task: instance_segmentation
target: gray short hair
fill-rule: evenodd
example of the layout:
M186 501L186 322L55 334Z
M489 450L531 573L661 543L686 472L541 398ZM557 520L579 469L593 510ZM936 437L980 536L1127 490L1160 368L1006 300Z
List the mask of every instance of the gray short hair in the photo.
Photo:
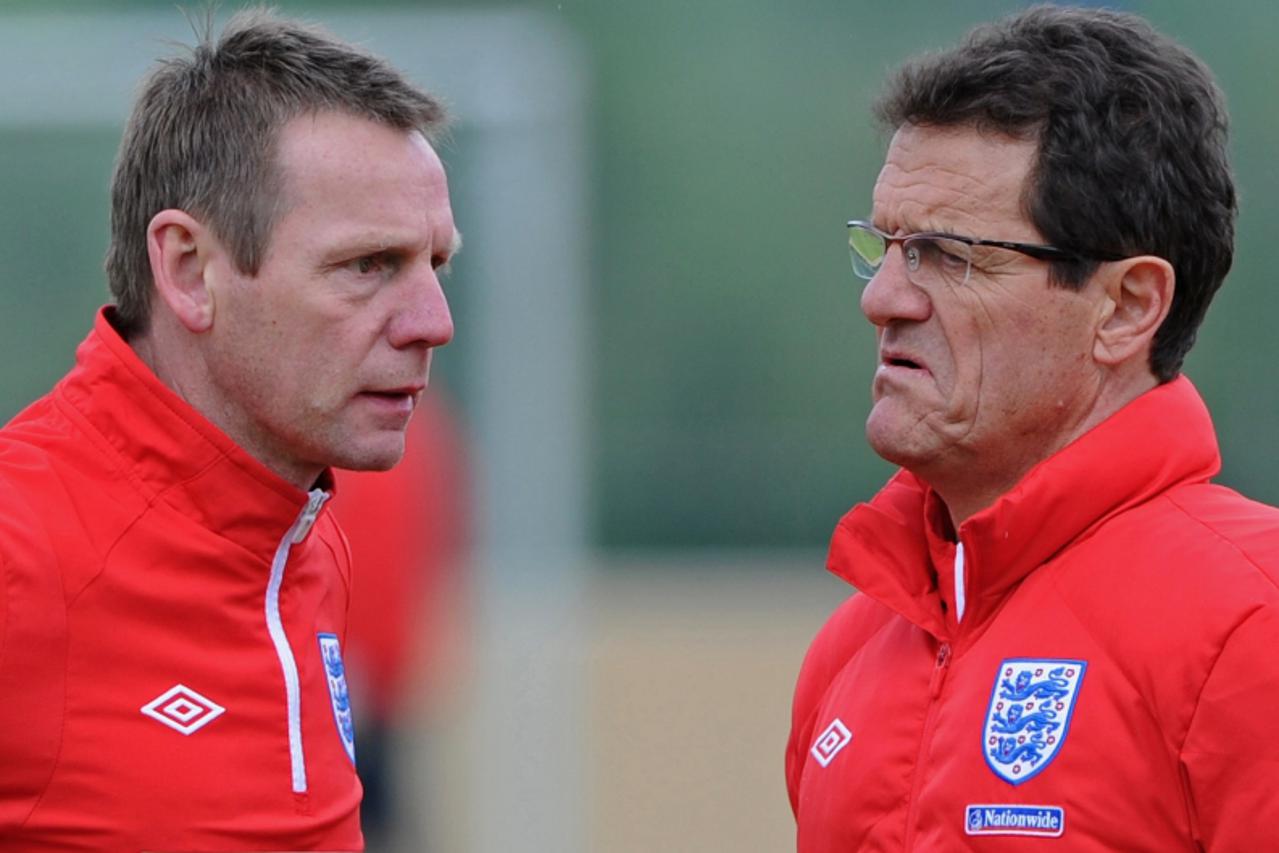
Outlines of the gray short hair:
M256 275L279 216L282 176L274 155L280 131L294 117L320 111L339 111L399 129L420 131L430 140L444 127L446 112L439 101L409 83L387 63L316 28L278 17L266 9L253 9L234 15L215 42L207 26L190 54L161 60L145 81L128 122L117 158L111 189L111 240L105 263L109 286L116 301L116 325L127 338L149 327L152 278L146 243L148 223L161 209L181 209L201 220L226 244L240 273Z

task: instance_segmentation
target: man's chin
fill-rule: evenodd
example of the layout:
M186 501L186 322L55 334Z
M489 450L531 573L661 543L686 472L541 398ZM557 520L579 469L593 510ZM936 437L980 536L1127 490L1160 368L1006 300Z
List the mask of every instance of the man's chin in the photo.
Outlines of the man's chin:
M330 463L331 467L356 471L387 471L396 466L404 456L405 444L403 432L393 436L379 437L379 441L361 446L346 445L336 454Z
M919 436L910 434L913 432L881 411L873 410L867 421L865 432L867 442L873 451L887 462L902 467L911 468L919 464L930 448L920 446Z
M911 468L910 464L914 457L894 442L875 439L868 435L868 443L875 454L887 462L898 467Z

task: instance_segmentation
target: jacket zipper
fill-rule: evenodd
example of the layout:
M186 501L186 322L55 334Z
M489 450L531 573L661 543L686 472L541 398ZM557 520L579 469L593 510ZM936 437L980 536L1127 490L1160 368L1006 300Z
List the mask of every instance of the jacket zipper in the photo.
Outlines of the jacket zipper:
M266 624L280 663L285 686L287 716L293 792L298 794L307 793L308 787L300 724L300 682L296 662L282 623L279 607L279 595L291 546L304 540L330 495L319 488L309 492L307 504L279 543L272 564L265 602Z
M924 760L931 741L939 704L937 700L942 690L951 658L951 643L944 641L939 644L934 666L930 675L928 708L917 757L907 818L904 849L911 850L918 810L920 792L924 779Z

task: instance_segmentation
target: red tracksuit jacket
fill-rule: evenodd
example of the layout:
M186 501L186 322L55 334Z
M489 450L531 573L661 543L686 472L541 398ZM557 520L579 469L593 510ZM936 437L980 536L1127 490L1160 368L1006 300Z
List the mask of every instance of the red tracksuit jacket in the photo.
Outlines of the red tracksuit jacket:
M77 353L77 365L55 388L0 431L0 852L139 851L355 850L363 847L357 814L361 791L349 749L352 731L342 663L349 562L342 536L324 509L325 491L301 492L254 460L160 382L110 326L105 311Z
M798 679L785 766L801 853L868 851L1234 851L1279 849L1279 511L1207 482L1220 466L1209 415L1188 380L1181 378L1144 395L1032 471L997 503L960 525L959 548L945 534L944 509L934 494L909 473L899 473L874 500L849 512L834 533L829 568L861 590L835 612L811 646ZM962 592L964 618L955 620Z

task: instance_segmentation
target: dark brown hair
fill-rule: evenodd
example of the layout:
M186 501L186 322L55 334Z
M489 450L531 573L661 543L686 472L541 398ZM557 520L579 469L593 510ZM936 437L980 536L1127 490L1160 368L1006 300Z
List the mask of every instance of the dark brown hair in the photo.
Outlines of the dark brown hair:
M1024 202L1029 219L1053 245L1084 253L1154 254L1168 260L1175 269L1176 285L1171 311L1153 339L1151 369L1161 382L1176 377L1212 299L1232 265L1237 200L1227 153L1228 120L1222 95L1205 65L1179 44L1162 35L1137 16L1101 10L1043 6L975 29L959 47L910 62L895 75L875 110L886 126L964 126L1036 141L1039 148ZM1058 286L1081 287L1096 270L1096 261L1066 261L1053 264L1051 279Z

